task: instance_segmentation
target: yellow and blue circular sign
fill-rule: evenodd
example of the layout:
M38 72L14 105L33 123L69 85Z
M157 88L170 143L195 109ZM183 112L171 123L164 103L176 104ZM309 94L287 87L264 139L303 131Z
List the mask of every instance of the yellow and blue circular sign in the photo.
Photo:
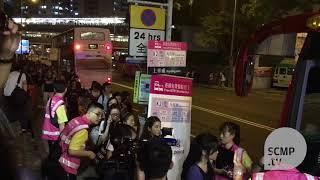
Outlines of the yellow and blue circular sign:
M149 9L145 9L142 13L141 16L141 20L144 25L149 27L154 25L156 21L156 17L157 19L155 12L153 10Z
M165 30L165 22L166 18L165 14L165 10L161 8L159 8L144 6L131 5L130 10L130 27L133 28L144 29L161 30Z

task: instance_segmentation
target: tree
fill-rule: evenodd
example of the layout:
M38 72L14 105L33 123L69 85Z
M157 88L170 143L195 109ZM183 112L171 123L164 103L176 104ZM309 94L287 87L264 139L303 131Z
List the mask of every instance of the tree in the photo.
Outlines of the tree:
M240 2L239 8L237 9L235 33L235 38L234 55L237 51L239 49L240 45L250 34L254 32L264 24L281 17L286 16L295 12L307 11L311 11L316 4L320 4L319 0L247 0L244 2L239 0ZM217 49L227 61L229 57L230 47L232 28L232 7L223 11L215 11L206 16L202 19L202 23L203 31L196 36L196 43L203 47L212 47ZM232 73L229 73L229 80L232 80ZM232 71L233 67L229 65L229 71Z
M207 15L211 11L217 7L216 5L216 1L208 0L174 0L174 15L173 20L175 24L180 25L184 25L201 26L201 18Z

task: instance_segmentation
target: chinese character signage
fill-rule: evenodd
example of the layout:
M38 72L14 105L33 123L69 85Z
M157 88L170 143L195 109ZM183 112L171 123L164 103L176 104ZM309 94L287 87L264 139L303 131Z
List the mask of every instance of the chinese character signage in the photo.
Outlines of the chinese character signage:
M129 51L129 54L132 56L147 56L147 49L148 41L151 40L164 40L165 38L165 33L164 31L154 30L139 29L131 28L130 31Z
M130 27L133 28L146 29L161 30L165 30L166 17L165 13L165 9L152 7L144 6L131 5L130 8Z
M140 71L136 71L135 75L134 88L133 101L134 103L138 103L139 93L139 89L140 77L140 73L141 75Z
M192 86L191 79L187 78L173 76L161 75L153 75L151 79L151 85L150 92L154 94L172 95L177 96L192 96Z
M149 67L185 67L186 65L187 45L187 43L183 42L160 41L159 41L148 41L147 65Z
M150 89L150 85L151 75L145 74L141 74L140 71L137 71L135 77L134 90L133 101L134 103L143 104L148 104Z
M164 75L152 75L150 84L149 107L148 112L148 116L157 116L161 121L162 127L173 128L173 133L172 137L176 140L177 144L174 146L172 148L174 155L173 160L175 165L173 169L169 171L168 175L168 179L177 179L180 175L184 160L188 153L190 144L191 120L192 96L192 79L183 77Z
M139 90L139 104L148 104L150 89L150 85L151 75L143 74L142 73L140 77Z

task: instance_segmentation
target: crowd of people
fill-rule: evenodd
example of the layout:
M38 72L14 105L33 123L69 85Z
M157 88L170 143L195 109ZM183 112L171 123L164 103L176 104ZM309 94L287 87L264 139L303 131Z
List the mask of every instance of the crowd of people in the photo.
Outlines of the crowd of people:
M161 125L160 120L156 117L149 117L142 129L132 109L130 93L126 91L120 92L112 92L111 84L107 83L101 84L95 81L92 82L91 88L87 90L81 88L81 83L75 79L71 78L69 82L58 80L54 81L53 88L55 93L48 97L45 110L44 121L42 132L42 138L46 140L48 145L48 158L44 165L43 175L53 179L76 179L76 175L85 177L88 171L94 171L93 176L99 178L115 176L120 176L125 179L123 175L118 175L110 174L110 170L100 170L103 169L111 169L117 165L112 166L110 162L123 161L131 166L124 168L134 176L135 163L133 155L138 148L134 148L140 137L144 140L150 141L152 138L161 136ZM80 165L80 159L84 157L96 161L95 166L91 166L84 168L87 170L78 172L78 168L83 169ZM53 164L59 162L60 165L54 165L55 168L45 168ZM127 159L122 159L121 156L128 156ZM74 167L69 166L71 161L74 166ZM133 176L128 176L127 179L132 179ZM131 158L131 162L126 161Z
M164 141L161 135L161 120L157 117L148 117L144 125L140 124L133 111L129 92L112 92L111 84L105 83L101 85L94 81L90 89L83 89L75 73L60 74L53 68L28 63L23 65L13 66L11 74L9 70L12 62L12 56L18 44L17 35L18 26L11 21L8 21L8 29L1 33L0 57L0 69L9 74L4 91L6 101L11 113L15 114L14 118L21 122L21 135L30 130L29 123L31 115L33 98L32 91L32 85L43 88L38 94L43 94L42 103L40 107L44 107L42 137L48 148L48 155L43 164L43 179L67 180L83 178L110 179L129 180L133 179L144 180L166 180L169 169L176 165L172 164L173 153L171 147ZM284 171L271 171L255 174L253 163L247 152L240 145L240 126L231 122L226 122L221 125L219 137L209 133L200 134L192 140L189 153L184 163L181 178L187 180L199 180L246 179L252 175L253 179L318 179L315 177L304 174L296 170ZM0 131L1 160L0 167L1 171L0 175L1 179L17 179L10 150L6 144L5 134Z
M92 86L88 91L75 88L68 89L66 85L63 81L55 81L54 86L55 94L49 98L47 105L43 129L43 138L48 140L50 163L59 162L60 165L55 166L54 173L50 172L44 173L44 175L53 176L53 179L68 179L84 178L89 175L97 178L112 179L132 179L135 175L140 179L160 178L153 175L158 173L164 176L171 166L171 159L162 170L157 166L150 170L153 164L152 161L145 161L145 153L144 149L150 142L157 142L157 145L170 150L172 156L171 148L166 144L161 143L161 123L160 119L152 116L147 119L143 127L141 127L132 109L130 94L125 91L112 93L112 85L107 83L101 85L97 82L92 82ZM182 178L187 180L198 179L233 179L234 154L238 154L241 156L244 172L251 173L252 162L248 154L243 149L239 147L240 139L240 130L239 126L230 122L222 124L220 131L220 139L210 134L201 134L192 141L189 154L184 164ZM80 158L92 159L95 164L85 168L82 168ZM75 87L79 82L74 83L72 81L70 86ZM59 112L59 108L65 108L64 112ZM146 173L144 169L149 169L151 174ZM122 162L124 167L119 167ZM50 171L47 167L45 171Z

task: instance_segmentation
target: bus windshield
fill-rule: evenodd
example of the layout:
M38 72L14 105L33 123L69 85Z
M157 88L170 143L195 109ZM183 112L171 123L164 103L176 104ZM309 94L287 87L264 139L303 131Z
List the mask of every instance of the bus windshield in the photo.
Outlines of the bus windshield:
M94 40L103 41L105 40L105 36L103 32L81 32L80 36L81 40Z

